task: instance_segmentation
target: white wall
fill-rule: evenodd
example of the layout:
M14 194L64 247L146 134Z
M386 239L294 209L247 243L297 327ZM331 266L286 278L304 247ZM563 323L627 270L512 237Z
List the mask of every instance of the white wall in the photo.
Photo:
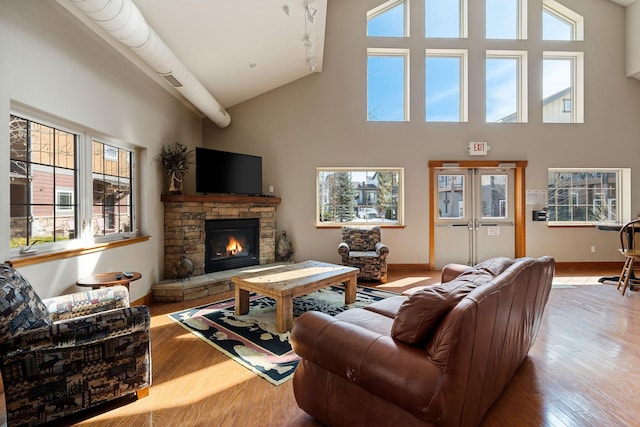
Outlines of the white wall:
M640 133L640 81L625 77L624 44L624 8L609 1L597 0L562 0L564 4L585 17L585 42L580 44L585 52L585 124L542 124L541 91L541 56L543 49L568 50L565 42L541 43L541 0L529 0L529 40L500 44L500 48L528 49L529 53L529 124L484 124L484 52L487 47L481 37L459 41L447 47L470 48L470 122L463 124L424 123L424 39L419 36L424 33L422 2L413 2L411 53L411 123L367 123L366 118L366 48L391 45L383 41L373 42L365 38L366 11L383 0L329 1L323 71L231 108L230 113L234 118L230 127L221 130L205 119L203 146L263 156L263 191L271 184L282 201L277 211L278 228L287 230L296 250L295 258L338 262L337 246L340 236L338 229L316 229L315 224L315 168L319 166L399 166L405 168L405 195L406 227L401 229L383 229L383 239L391 248L389 263L428 263L428 245L428 160L470 159L464 150L469 141L487 141L491 147L487 160L527 160L526 189L546 189L548 167L631 167L633 184L632 215L640 214L640 145L637 140ZM560 261L620 261L616 234L588 228L547 228L545 224L530 222L530 211L541 206L527 206L527 255L550 254ZM483 34L483 8L476 2L470 2L470 34ZM590 246L596 246L596 253L590 253Z
M163 208L159 198L164 188L164 176L155 158L163 144L179 141L195 146L201 143L201 119L141 72L54 1L27 0L15 1L1 0L0 5L0 132L0 150L3 154L0 164L0 176L7 177L9 171L8 152L10 103L19 102L52 116L90 128L116 139L139 147L138 166L140 170L139 204L140 232L152 237L148 241L79 257L29 266L19 269L33 284L40 296L44 298L75 290L75 280L79 277L99 272L128 270L142 272L143 278L131 285L132 299L138 299L150 292L151 285L162 278L163 252ZM0 258L9 259L9 182L5 179L0 184L0 243ZM187 182L188 188L192 188L192 182Z

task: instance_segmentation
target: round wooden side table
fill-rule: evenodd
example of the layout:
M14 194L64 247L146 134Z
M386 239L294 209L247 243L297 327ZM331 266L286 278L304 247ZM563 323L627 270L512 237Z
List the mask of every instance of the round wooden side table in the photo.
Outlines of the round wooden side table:
M98 289L101 287L105 287L119 285L124 285L129 291L129 286L130 282L140 279L143 276L138 272L130 272L131 277L125 276L124 272L110 272L106 273L102 273L96 274L79 279L75 282L79 286L86 287L90 287L93 289Z

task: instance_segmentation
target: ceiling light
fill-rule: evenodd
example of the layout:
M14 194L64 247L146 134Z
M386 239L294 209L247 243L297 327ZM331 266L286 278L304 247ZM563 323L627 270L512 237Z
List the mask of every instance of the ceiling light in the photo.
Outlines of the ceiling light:
M317 13L317 9L310 7L307 5L305 8L306 13L306 17L309 22L312 23L314 22L314 18Z

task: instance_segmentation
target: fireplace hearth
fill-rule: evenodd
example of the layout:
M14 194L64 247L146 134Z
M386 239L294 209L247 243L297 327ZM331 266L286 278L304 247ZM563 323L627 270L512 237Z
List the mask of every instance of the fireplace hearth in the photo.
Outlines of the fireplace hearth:
M205 273L209 273L259 264L259 219L254 218L250 219L218 219L206 220L205 227Z

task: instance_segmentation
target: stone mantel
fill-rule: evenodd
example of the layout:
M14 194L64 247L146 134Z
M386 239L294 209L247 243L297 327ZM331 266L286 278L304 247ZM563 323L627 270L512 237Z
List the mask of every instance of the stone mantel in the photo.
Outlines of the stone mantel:
M164 279L171 279L176 277L175 272L182 256L190 258L194 264L193 276L204 275L205 255L205 221L212 219L226 219L255 218L259 219L259 265L275 263L276 225L276 208L281 202L281 198L268 196L250 196L230 194L173 194L161 196L161 200L164 204Z
M254 196L231 194L170 194L170 195L161 195L161 201L167 203L195 202L212 203L260 203L278 205L282 202L279 197L263 196Z

